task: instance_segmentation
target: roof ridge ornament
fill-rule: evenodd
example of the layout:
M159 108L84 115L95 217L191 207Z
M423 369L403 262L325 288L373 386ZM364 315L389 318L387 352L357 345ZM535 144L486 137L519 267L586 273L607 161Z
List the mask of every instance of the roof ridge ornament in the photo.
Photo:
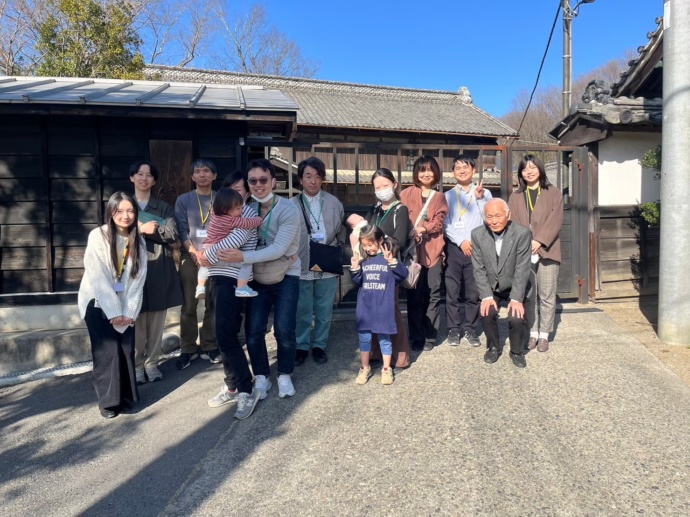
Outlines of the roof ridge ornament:
M591 103L595 101L604 104L612 103L611 89L606 87L605 81L601 80L593 80L588 83L582 96L582 101L585 103Z
M473 104L473 101L472 96L469 89L465 86L461 86L458 90L458 94L460 97L460 101L464 104L468 105Z

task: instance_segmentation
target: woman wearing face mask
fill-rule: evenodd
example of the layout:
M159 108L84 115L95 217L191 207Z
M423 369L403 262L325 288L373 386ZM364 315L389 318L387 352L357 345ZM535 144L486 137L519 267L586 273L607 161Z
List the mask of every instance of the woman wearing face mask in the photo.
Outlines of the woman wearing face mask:
M398 184L392 172L386 168L380 168L372 175L372 182L378 202L370 208L365 217L368 222L381 228L385 235L394 240L399 250L406 249L411 228L408 208L401 203L397 190ZM400 371L410 366L410 348L407 333L399 307L398 296L400 287L396 287L396 297L395 301L397 334L391 336L393 348L393 359L394 371ZM374 337L370 364L376 365L381 362L381 352L377 341Z

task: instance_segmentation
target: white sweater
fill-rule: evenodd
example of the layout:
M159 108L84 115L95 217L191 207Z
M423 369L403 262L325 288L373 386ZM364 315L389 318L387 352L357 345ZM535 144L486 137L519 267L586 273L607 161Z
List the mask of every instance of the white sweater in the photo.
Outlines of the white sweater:
M140 243L139 264L139 271L135 279L130 278L132 261L128 259L122 279L125 287L124 292L116 293L114 287L117 276L110 257L110 249L104 233L106 225L91 231L88 238L88 242L84 257L84 275L81 282L78 297L78 304L81 316L85 317L87 306L92 299L96 299L96 306L101 308L108 319L123 316L136 320L141 308L144 283L146 278L147 262L147 254L143 239ZM117 235L118 249L123 250L127 238Z

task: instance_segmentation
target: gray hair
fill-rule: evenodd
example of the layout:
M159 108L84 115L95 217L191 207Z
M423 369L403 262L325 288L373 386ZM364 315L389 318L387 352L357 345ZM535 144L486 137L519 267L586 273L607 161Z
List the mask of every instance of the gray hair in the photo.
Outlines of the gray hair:
M500 198L492 198L492 199L488 201L486 206L485 209L488 209L489 205L490 204L494 202L498 203L504 208L506 216L509 216L510 212L509 206L507 202L504 199Z

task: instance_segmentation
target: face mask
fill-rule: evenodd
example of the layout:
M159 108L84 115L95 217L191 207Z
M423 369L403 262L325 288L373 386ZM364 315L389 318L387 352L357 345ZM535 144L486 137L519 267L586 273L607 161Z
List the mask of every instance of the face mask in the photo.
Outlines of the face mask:
M273 197L273 192L270 192L266 197L262 198L257 197L257 196L252 194L252 196L251 197L257 201L262 204L266 203L272 199Z
M378 200L382 201L380 202L385 202L389 201L395 197L394 191L393 188L388 188L386 189L380 190L375 193Z

